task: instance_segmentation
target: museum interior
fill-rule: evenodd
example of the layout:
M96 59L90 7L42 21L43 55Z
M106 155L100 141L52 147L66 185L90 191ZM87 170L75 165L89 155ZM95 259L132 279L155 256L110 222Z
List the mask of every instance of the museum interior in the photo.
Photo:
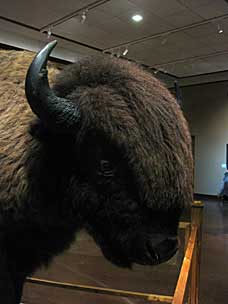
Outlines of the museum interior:
M0 1L0 300L1 304L116 304L122 303L223 304L228 303L228 46L228 0L68 0L62 1L12 0Z

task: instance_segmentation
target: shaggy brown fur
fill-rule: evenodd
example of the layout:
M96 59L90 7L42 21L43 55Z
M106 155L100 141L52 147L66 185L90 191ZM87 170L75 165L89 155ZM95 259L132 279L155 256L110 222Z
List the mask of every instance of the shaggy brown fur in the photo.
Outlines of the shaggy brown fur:
M64 73L59 75L54 88L59 96L68 98L78 104L83 116L79 136L84 139L84 132L91 130L98 130L109 138L115 145L123 150L133 171L140 193L140 198L147 203L148 207L157 208L168 208L174 204L182 207L192 201L192 171L191 140L186 122L176 101L166 88L153 76L134 64L119 60L106 58L98 58L92 62L88 59L77 65L69 66Z
M65 71L59 74L57 66L52 64L49 70L49 79L58 74L54 87L56 95L64 97L77 106L80 112L80 123L68 133L58 134L45 123L37 120L30 110L24 95L24 79L33 54L26 52L0 51L0 221L2 236L0 233L0 247L5 248L5 254L0 254L8 271L13 275L16 300L3 303L18 303L24 278L42 264L47 264L53 256L61 252L68 247L74 238L74 233L84 226L100 246L104 254L110 261L125 267L135 262L143 264L153 264L157 257L156 249L161 254L160 262L168 258L174 251L174 246L162 241L177 234L178 220L182 209L192 201L192 163L190 138L186 122L174 98L159 81L136 65L120 60L105 57L91 58L67 67ZM102 172L101 164L108 159L109 163L108 171Z
M34 54L29 52L24 52L1 50L0 53L0 124L0 162L1 166L0 183L0 214L6 210L11 210L13 213L17 211L17 207L23 202L22 197L26 195L28 191L28 184L26 167L28 146L35 150L37 145L37 141L33 139L29 132L30 124L35 118L26 100L24 90L24 84L26 73ZM57 65L52 63L49 71L51 79L58 70Z

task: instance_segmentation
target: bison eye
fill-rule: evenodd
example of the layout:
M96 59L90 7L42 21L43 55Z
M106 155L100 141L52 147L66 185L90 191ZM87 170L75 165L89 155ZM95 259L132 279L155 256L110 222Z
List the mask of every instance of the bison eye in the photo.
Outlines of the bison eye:
M108 160L100 160L100 166L98 172L98 174L106 177L110 177L114 176L114 169L111 164Z

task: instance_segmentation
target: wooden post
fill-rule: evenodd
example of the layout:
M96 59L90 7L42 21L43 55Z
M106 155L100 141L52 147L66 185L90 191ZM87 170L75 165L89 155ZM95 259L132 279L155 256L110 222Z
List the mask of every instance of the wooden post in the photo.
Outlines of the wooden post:
M194 201L192 205L191 215L191 219L192 227L197 227L197 240L192 259L191 271L190 284L189 304L198 304L199 302L199 295L200 273L200 268L201 248L202 230L203 210L203 206L204 206L203 202L199 201Z
M184 251L186 251L188 244L189 239L191 231L191 225L190 223L186 223L189 224L185 226L185 230L184 243L185 241L184 246Z
M183 304L185 294L188 280L191 269L192 258L195 246L196 246L197 231L197 227L195 226L193 227L192 227L190 236L188 241L188 245L185 254L182 264L181 270L179 276L173 298L172 304Z

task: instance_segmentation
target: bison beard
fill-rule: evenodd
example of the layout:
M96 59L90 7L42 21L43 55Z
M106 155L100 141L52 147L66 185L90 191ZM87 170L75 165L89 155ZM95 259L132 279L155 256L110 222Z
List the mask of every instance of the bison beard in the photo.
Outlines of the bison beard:
M190 138L186 122L174 98L163 85L150 74L134 64L118 59L112 59L105 56L85 59L69 66L57 76L52 91L49 87L46 76L46 60L55 43L50 43L33 62L26 83L26 93L31 109L25 99L23 81L32 55L26 52L0 51L0 79L1 83L0 112L1 119L0 130L0 271L0 303L20 303L21 293L25 277L33 272L41 265L48 264L53 257L68 248L74 239L75 233L85 227L99 245L104 255L112 262L123 267L131 267L132 263L149 264L158 264L170 258L177 251L177 233L178 223L181 212L192 200L192 163ZM52 66L51 69L52 79L58 68Z

